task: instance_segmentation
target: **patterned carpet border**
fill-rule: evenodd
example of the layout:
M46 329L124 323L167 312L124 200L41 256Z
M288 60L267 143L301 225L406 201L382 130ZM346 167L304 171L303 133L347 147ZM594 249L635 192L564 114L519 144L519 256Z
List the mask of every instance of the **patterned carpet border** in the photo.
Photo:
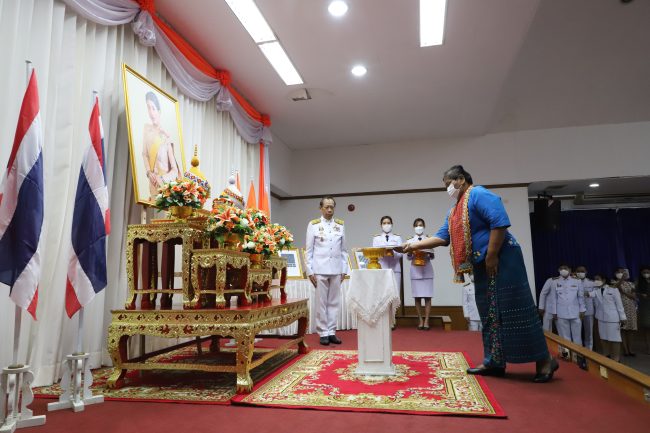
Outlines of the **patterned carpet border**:
M464 352L431 352L393 351L393 359L398 375L394 376L383 376L380 380L371 376L357 376L353 374L356 366L357 350L312 350L309 354L297 357L258 383L251 394L233 396L232 403L238 405L299 409L403 414L508 418L481 376L467 375L468 359Z

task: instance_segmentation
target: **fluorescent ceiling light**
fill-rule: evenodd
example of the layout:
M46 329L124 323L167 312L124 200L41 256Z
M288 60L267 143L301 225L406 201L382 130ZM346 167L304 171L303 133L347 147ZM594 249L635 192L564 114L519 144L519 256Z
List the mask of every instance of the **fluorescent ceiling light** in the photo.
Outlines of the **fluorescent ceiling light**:
M589 186L589 187L594 188L596 188L600 186L599 183L591 183Z
M276 39L275 35L253 0L225 0L228 5L244 27L248 32L256 43L275 41Z
M446 6L447 0L420 0L420 46L423 47L443 44L445 21Z
M328 9L329 13L333 16L338 17L340 17L346 14L348 10L348 6L345 1L339 0L334 0L329 4Z
M273 67L287 85L303 84L303 82L298 72L293 65L279 42L276 41L263 44L260 44L259 47Z
M356 76L359 77L366 75L367 71L366 67L365 67L362 65L356 65L351 69L351 73Z

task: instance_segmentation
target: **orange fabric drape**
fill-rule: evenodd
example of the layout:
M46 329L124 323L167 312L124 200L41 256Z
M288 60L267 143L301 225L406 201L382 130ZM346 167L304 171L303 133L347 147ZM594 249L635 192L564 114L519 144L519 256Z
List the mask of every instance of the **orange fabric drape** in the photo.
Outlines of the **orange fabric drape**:
M235 178L236 182L236 186L239 191L242 192L242 197L243 195L243 193L241 187L239 171L236 171Z
M257 205L256 194L253 180L251 180L250 185L248 197L246 207L250 209L257 209Z
M263 211L268 215L270 214L269 200L266 189L265 172L265 146L263 142L260 142L260 164L259 187L259 209Z
M225 70L218 70L208 63L190 44L163 21L156 13L154 0L136 0L142 10L149 12L155 23L178 49L196 68L209 77L219 80L222 85L228 89L233 97L250 117L268 127L271 123L268 115L259 113L244 97L231 86L231 77L229 72Z

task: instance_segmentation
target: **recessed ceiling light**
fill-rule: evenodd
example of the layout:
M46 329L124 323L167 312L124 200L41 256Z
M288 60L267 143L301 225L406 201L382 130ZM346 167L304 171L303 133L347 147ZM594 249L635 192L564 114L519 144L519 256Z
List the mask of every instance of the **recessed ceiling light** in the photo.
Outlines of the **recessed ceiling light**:
M362 65L356 65L351 69L351 73L357 77L361 77L367 74L367 68Z
M276 37L260 11L253 0L227 0L225 1L256 43L275 41Z
M600 186L599 183L591 183L589 186L589 187L594 188L596 188Z
M340 17L346 14L348 10L348 6L345 1L339 0L335 0L329 3L328 10L331 15L335 17Z
M438 45L442 45L444 36L446 6L447 0L420 0L420 46L422 47Z
M276 41L258 45L259 47L273 67L280 76L286 85L294 85L303 83L302 79L279 42Z

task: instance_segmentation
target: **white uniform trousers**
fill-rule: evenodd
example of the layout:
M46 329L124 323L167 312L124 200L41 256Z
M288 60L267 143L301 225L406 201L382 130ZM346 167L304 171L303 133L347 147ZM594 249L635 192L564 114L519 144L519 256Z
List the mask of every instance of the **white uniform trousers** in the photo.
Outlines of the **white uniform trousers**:
M543 315L543 330L545 330L551 332L553 331L552 327L553 323L553 314L549 313L550 312L545 311Z
M561 337L574 343L582 346L581 330L581 326L582 326L580 318L570 319L564 319L558 318L556 322L558 333Z
M332 336L336 334L337 321L339 314L341 302L341 274L335 275L315 275L317 280L316 295L317 302L316 321L316 330L320 337Z
M593 335L594 319L594 315L585 315L582 320L582 324L584 332L584 347L589 348L587 349L593 350Z
M482 324L480 320L470 320L468 326L468 330L471 331L482 331Z

